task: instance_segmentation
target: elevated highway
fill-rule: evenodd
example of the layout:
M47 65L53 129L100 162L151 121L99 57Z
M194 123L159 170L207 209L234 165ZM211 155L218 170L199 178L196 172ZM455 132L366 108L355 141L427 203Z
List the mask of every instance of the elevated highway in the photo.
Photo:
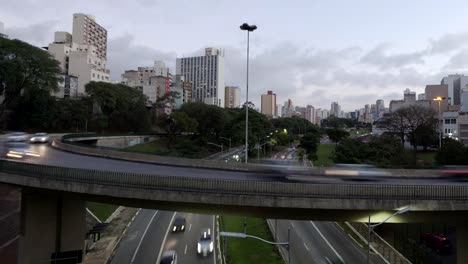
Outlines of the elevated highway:
M41 158L20 161L0 160L0 181L22 195L21 220L23 224L22 250L35 246L34 241L41 240L41 233L36 230L47 230L54 237L30 255L24 257L19 263L31 263L32 258L50 259L50 253L82 248L84 220L84 201L99 201L137 207L163 209L175 211L217 214L227 213L257 216L267 218L302 219L325 221L367 222L370 214L372 222L379 222L401 207L411 207L411 212L392 218L390 222L450 222L460 228L462 234L468 235L468 231L464 226L468 210L468 184L457 183L434 177L402 177L388 178L378 182L346 182L330 176L311 176L300 181L292 181L281 174L259 170L256 166L227 164L215 162L178 159L171 165L172 158L147 157L126 153L117 153L104 149L89 149L77 146L69 146L66 152L44 146L32 146L33 150L41 154ZM464 247L467 241L461 238L456 240L459 247ZM115 155L121 155L118 160L112 159ZM85 156L86 152L93 156Z

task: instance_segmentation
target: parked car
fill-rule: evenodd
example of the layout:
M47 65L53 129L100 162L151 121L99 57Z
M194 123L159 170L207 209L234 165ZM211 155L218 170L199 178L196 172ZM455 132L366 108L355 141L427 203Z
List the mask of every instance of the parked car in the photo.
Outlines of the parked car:
M421 241L428 247L440 254L448 254L452 252L452 245L448 238L441 233L426 233L421 235Z
M201 256L205 257L209 255L209 254L213 252L214 245L213 241L211 237L210 229L208 229L202 233L201 237L197 245L197 253Z
M183 217L180 217L176 218L173 224L172 232L183 232L185 231L186 219Z
M7 135L7 141L19 142L26 141L27 139L27 134L23 132L15 132Z
M33 143L46 143L48 142L50 138L48 134L46 133L36 133L30 138L30 142Z
M161 258L160 264L177 264L177 255L176 251L172 250L164 252Z

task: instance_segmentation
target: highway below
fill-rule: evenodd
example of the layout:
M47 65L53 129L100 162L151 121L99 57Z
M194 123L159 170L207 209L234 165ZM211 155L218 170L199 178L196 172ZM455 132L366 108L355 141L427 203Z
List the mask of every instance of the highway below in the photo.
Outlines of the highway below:
M290 230L290 256L292 264L308 264L312 263L323 264L367 263L367 253L360 245L333 222L282 220L270 219L269 222L274 229L273 236L277 242L281 242L288 241L288 227ZM261 161L271 164L289 166L298 165L297 158L294 151L284 151L273 156L274 158L268 159ZM385 263L378 257L372 254L371 259L371 263L378 264Z
M211 254L204 258L198 256L197 251L197 244L203 230L207 228L214 230L214 216L185 213L179 213L156 210L140 209L132 222L128 228L126 233L116 251L111 263L116 264L128 264L132 263L145 264L152 264L159 263L161 257L165 251L172 250L177 251L178 263L190 263L211 264L215 263L215 254ZM186 231L174 233L171 231L174 220L179 217L184 217L186 220Z

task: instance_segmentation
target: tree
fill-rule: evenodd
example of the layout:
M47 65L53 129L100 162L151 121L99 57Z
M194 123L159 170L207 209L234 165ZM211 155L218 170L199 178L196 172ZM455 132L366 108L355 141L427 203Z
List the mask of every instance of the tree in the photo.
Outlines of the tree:
M94 120L107 120L108 124L107 129L117 131L147 131L150 127L150 118L148 109L146 107L147 98L138 90L122 84L115 84L100 82L91 82L85 85L86 90L94 104L93 108Z
M346 138L349 137L349 132L339 129L330 129L326 131L326 132L331 141L335 142L336 145L341 141Z
M435 134L435 127L437 123L434 110L432 108L416 105L412 105L404 108L401 108L394 112L385 120L378 124L388 131L389 134L397 135L400 139L403 146L407 138L413 146L414 157L416 156L417 146L417 140L427 142L429 138Z
M317 133L306 133L300 140L300 142L299 147L305 150L305 154L306 153L309 160L316 160L317 158L317 153L318 145L320 141L320 135Z
M190 117L184 112L173 112L172 114L167 116L159 122L159 126L167 133L169 139L167 144L169 148L176 140L176 136L181 134L182 132L195 133L198 125L196 120Z
M405 165L414 162L408 158L402 145L398 141L398 140L390 136L381 136L379 137L372 137L368 143L365 143L357 139L348 138L341 141L336 147L333 155L333 159L335 163L372 164L384 167L394 165Z
M28 44L19 40L11 40L0 37L0 95L5 98L0 104L0 121L3 127L7 127L11 113L18 111L22 96L29 96L36 93L37 90L42 90L46 92L57 91L59 81L61 81L61 71L59 66L59 62L53 59L48 52Z
M460 142L449 138L445 138L442 146L437 152L435 157L436 161L439 165L468 165L468 148L466 147Z

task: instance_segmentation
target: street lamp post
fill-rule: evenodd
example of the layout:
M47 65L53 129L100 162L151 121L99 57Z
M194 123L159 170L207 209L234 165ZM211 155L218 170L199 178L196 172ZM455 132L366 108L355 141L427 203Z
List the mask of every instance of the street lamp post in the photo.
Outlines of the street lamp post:
M240 27L241 30L246 30L247 32L247 54L246 85L246 99L245 108L246 112L245 131L245 163L248 163L248 109L248 102L249 104L248 95L248 91L249 85L248 87L249 81L249 36L250 32L252 32L257 29L257 25L250 25L246 23L243 23Z
M367 243L368 247L367 258L367 264L371 263L370 262L370 255L371 233L375 227L382 225L384 223L393 217L397 215L400 215L405 213L411 210L411 208L410 207L406 207L396 212L388 217L382 221L376 224L371 225L371 217L369 214L368 221L368 236Z
M438 115L439 137L439 148L441 148L442 140L442 128L443 124L441 116L441 101L447 98L443 97L437 96L439 97L434 98L433 100L438 102Z

